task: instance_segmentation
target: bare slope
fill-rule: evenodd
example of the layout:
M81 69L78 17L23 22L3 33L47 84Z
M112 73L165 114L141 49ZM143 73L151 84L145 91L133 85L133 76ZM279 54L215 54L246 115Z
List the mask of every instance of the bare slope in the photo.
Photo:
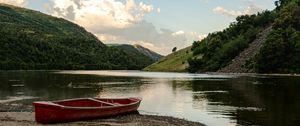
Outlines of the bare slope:
M218 71L218 72L231 73L251 73L255 71L253 69L249 69L245 67L246 65L246 61L251 59L252 58L258 53L259 53L260 49L265 41L268 35L271 31L272 29L272 25L261 32L255 40L251 43L250 43L248 48L247 48L237 56L233 59L231 63L225 67L219 70Z

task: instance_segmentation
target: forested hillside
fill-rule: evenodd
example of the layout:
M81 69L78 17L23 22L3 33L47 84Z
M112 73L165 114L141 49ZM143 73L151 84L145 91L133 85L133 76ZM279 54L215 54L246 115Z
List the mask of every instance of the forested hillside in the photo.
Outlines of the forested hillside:
M35 11L3 4L0 4L0 70L25 69L141 69L150 64L151 63L142 61L136 55L117 48L108 48L92 34L88 32L83 28L75 24L61 18L57 18Z
M158 59L162 57L162 56L150 50L139 45L120 44L108 44L107 46L111 49L119 49L128 53L133 57L135 57L141 64L145 64L149 65L153 63L158 60Z
M268 37L259 54L253 60L253 66L258 72L265 73L300 73L300 0L280 0L275 3L277 7L274 11L276 14L276 18L273 25L273 30Z
M133 45L133 47L141 53L148 57L150 57L152 60L156 61L160 60L163 56L149 49L137 44Z
M209 34L207 38L199 42L194 42L192 49L193 51L193 55L204 55L200 58L189 59L189 65L190 63L189 71L193 72L200 71L216 71L221 68L229 64L234 57L235 57L242 51L255 39L257 34L272 23L275 17L273 12L267 11L258 14L252 15L246 15L240 16L236 18L236 22L231 23L230 26L222 31Z
M247 61L243 66L248 69L252 69L256 72L267 73L287 73L300 72L300 34L299 30L300 24L300 13L299 0L281 0L275 2L276 6L276 9L272 11L264 11L260 13L252 15L245 15L237 17L235 22L231 23L230 26L222 31L209 34L207 38L201 41L194 42L192 47L193 55L195 56L188 58L189 66L188 70L191 72L197 72L216 71L230 64L234 58L238 56L243 50L249 46L249 44L259 37L259 33L272 25L273 29L266 39L258 54Z

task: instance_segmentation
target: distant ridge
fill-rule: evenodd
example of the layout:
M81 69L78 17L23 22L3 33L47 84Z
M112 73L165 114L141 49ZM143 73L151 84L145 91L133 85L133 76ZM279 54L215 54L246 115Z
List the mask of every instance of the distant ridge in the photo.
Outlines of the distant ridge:
M110 47L116 47L120 49L124 49L122 50L129 52L134 53L138 56L143 56L147 57L153 61L152 63L159 60L159 59L163 57L163 56L149 49L137 44L132 45L126 44L106 44Z
M135 44L134 47L140 52L149 57L155 61L157 61L163 57L163 56L149 49L137 44Z

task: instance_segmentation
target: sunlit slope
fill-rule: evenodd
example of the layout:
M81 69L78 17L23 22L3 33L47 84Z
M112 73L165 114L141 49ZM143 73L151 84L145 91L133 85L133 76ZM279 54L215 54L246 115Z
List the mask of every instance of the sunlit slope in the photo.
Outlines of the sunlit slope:
M143 70L148 71L157 71L174 72L184 72L188 66L188 64L187 59L192 56L191 46L186 48L182 49L178 51L168 55L164 57L157 62L143 69Z

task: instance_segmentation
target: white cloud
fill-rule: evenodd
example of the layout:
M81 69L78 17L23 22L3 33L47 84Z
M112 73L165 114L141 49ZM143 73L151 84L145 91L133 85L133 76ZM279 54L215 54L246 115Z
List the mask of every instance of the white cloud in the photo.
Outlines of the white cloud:
M136 8L136 4L134 0L129 0L127 1L125 6L127 11L129 11L135 8Z
M244 10L244 14L254 14L258 12L262 12L264 10L262 8L252 3Z
M207 34L200 34L196 32L192 32L189 34L193 37L191 38L194 38L194 41L200 41L204 39L209 35Z
M152 5L148 5L140 3L138 7L133 0L128 0L125 4L119 1L113 0L87 0L89 1L83 0L52 0L54 4L53 8L51 13L56 16L66 18L72 21L81 25L90 30L95 28L100 29L104 29L102 30L113 28L124 28L129 26L137 22L142 20L145 13L150 13L153 9Z
M174 36L183 35L185 32L181 30L173 33L171 34Z
M27 1L25 0L0 0L0 3L3 3L17 6L24 7L25 6Z
M251 4L244 9L245 10L239 11L235 10L227 9L223 7L219 6L213 9L213 12L220 14L221 14L228 16L235 17L242 15L249 14L247 15L258 13L256 12L260 12L264 9L262 9L256 5L252 3L249 3Z
M152 11L154 10L152 9L154 9L152 5L147 5L141 2L140 3L139 5L140 9L141 10L148 13Z
M217 7L212 10L216 13L223 14L224 15L231 16L235 17L243 14L243 13L239 11L229 10L224 8L220 6Z
M209 35L205 34L201 34L203 35L198 35L198 40L200 41L204 39Z
M160 13L161 11L161 9L159 8L157 8L157 13Z
M148 47L153 50L157 50L161 53L166 54L171 52L172 47L176 46L181 47L187 41L184 35L171 35L175 32L167 29L162 29L158 30L153 24L148 22L144 20L144 15L153 11L160 12L160 8L154 8L153 5L149 5L142 2L137 3L133 0L127 0L122 2L118 0L51 0L52 2L49 9L50 11L49 13L55 16L62 17L74 22L84 27L89 31L96 35L100 40L106 43L124 43L137 44L139 43ZM154 46L150 46L151 43Z
M108 34L94 34L102 41L118 41L121 39L116 36Z

